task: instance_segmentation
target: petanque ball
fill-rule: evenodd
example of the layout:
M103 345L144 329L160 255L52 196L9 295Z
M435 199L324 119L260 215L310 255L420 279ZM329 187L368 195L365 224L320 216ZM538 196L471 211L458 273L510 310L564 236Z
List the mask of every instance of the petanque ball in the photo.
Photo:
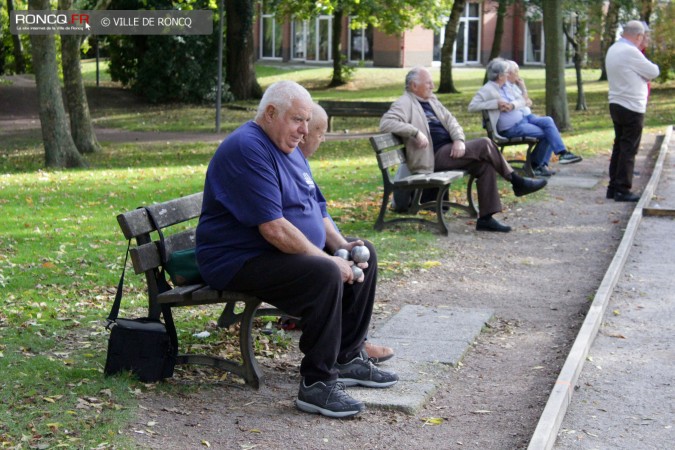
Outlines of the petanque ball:
M354 281L360 279L363 274L363 270L359 267L355 265L351 266L351 267L353 274Z
M352 260L358 263L363 263L368 262L370 256L370 252L366 246L356 246L352 249L351 254Z
M342 258L346 260L349 260L349 255L350 255L348 250L342 248L335 251L334 256L336 256Z

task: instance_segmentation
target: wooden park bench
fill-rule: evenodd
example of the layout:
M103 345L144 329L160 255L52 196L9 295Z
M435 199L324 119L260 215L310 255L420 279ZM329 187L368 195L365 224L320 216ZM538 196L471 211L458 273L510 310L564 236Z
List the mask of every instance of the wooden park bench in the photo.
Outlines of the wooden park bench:
M392 102L377 102L355 101L339 101L319 100L319 105L323 107L328 116L328 132L333 131L333 116L354 117L380 117L389 110Z
M437 226L441 234L448 235L448 228L444 212L450 208L458 208L466 212L473 217L477 217L477 205L474 199L474 192L475 178L471 175L467 183L466 196L467 204L452 202L446 199L449 188L453 181L460 179L467 175L467 171L452 171L436 172L428 174L415 174L395 180L394 170L406 162L404 142L398 136L389 133L372 136L370 142L376 154L378 165L382 173L384 191L379 214L374 226L375 230L380 230L389 225L402 222L413 222ZM384 221L385 215L389 207L389 200L395 190L414 190L412 205L405 213L417 215L420 210L434 210L438 219L434 222L421 217L401 217ZM426 189L438 189L436 200L422 203L422 192Z
M493 128L489 116L488 110L482 110L482 120L483 128L486 130L488 138L491 139L503 154L505 147L519 145L527 145L526 155L525 159L506 159L510 164L514 165L514 168L522 171L524 175L530 177L534 175L533 168L531 162L531 156L532 152L539 141L539 139L532 137L521 137L507 138L499 135Z
M146 210L142 208L132 210L118 215L117 220L126 239L135 239L136 245L130 247L130 254L134 269L136 274L145 274L149 308L149 317L159 319L162 304L168 304L171 308L224 303L224 309L218 320L218 326L227 327L240 321L239 341L241 354L241 362L213 356L194 354L178 354L177 364L199 364L219 368L240 376L251 386L258 389L264 376L254 356L252 335L253 321L256 315L280 315L279 311L272 308L259 308L264 299L241 293L215 290L203 283L182 286L178 286L162 291L167 283L159 279L165 275L161 272L162 260L160 250L161 240L153 240L152 233L157 232L153 222L162 230L175 227L181 230L170 234L164 233L164 246L167 255L175 251L195 247L195 225L191 221L198 218L201 212L202 192L147 206L154 217L154 222L149 216ZM244 305L243 312L235 313L235 307L237 303Z

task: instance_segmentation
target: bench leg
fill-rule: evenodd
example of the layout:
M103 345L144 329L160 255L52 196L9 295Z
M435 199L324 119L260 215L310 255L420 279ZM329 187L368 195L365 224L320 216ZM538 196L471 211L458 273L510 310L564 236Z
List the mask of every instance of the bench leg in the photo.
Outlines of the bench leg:
M439 229L442 234L446 236L449 234L444 212L443 207L445 197L448 191L450 186L448 184L443 188L439 188L436 201L436 213L437 213Z
M259 388L263 378L263 374L258 364L254 354L252 333L254 319L260 302L247 302L241 319L240 334L240 348L245 382L257 390Z
M374 230L381 231L384 227L384 219L386 211L388 207L390 197L393 191L393 190L386 186L385 186L383 195L382 202L379 214L374 226Z
M524 174L528 177L533 177L534 173L533 168L531 162L532 153L537 144L538 143L530 143L527 150L525 163L523 165L523 170Z
M479 209L477 199L477 179L474 175L470 175L467 185L467 201L469 208L469 213L475 217L479 217Z

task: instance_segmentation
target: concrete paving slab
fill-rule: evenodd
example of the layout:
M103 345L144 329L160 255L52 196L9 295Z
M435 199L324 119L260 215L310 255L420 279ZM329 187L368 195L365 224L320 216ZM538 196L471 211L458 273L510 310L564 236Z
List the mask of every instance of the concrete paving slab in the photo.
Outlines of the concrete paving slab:
M383 409L392 409L412 414L419 410L427 399L436 391L438 382L434 374L455 366L459 363L473 341L493 315L492 311L477 309L447 308L431 308L415 305L406 305L400 311L381 327L370 335L370 339L391 347L395 350L395 358L380 365L381 369L395 371L401 379L397 384L388 389L349 388L350 394L366 403L367 407Z
M575 187L587 189L591 189L595 187L599 182L599 178L595 177L585 176L568 176L562 173L559 173L549 178L548 187Z

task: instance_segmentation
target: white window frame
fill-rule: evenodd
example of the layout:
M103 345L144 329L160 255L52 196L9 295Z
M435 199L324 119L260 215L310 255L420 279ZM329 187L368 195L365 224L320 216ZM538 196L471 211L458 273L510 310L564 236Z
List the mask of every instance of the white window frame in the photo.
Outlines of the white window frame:
M371 53L371 58L366 60L366 52L362 45L359 59L352 59L352 47L353 37L352 33L354 30L351 26L351 16L348 25L348 46L347 53L349 57L349 62L359 63L360 62L372 61L372 50ZM362 26L358 28L361 32L362 37L366 36L366 32L369 26ZM372 48L373 43L367 41Z
M533 20L527 16L525 24L526 24L524 32L525 34L524 38L523 59L524 64L535 66L535 65L544 66L545 64L545 34L543 24L543 18L537 18L537 21ZM530 26L531 23L539 23L541 28L541 38L540 61L532 60L529 59L530 49L530 35L531 37ZM567 35L563 35L563 43L565 50L565 65L568 66L573 65L573 52L568 51L573 50L567 39ZM570 22L572 26L576 27L576 23Z
M262 60L282 60L282 54L277 55L276 52L278 43L276 42L277 32L277 27L280 26L277 22L274 14L261 14L259 38L259 58ZM265 47L265 25L270 22L271 18L272 30L272 48L273 56L268 56L264 55ZM279 51L281 54L282 50L280 47Z
M452 50L453 66L475 65L480 64L481 51L482 25L482 8L478 7L478 16L469 16L469 5L478 3L466 3L458 25L458 34L460 29L463 30L463 40L464 44L463 53L464 61L458 64L456 60L457 50L457 43L458 39L456 39ZM477 29L477 45L476 60L468 61L469 45L469 22L476 22L478 26ZM445 37L444 28L439 31L439 49L443 46ZM447 17L445 21L446 23L448 18Z
M523 60L524 64L531 65L545 65L545 37L543 24L543 20L533 21L528 18L526 21L524 41L523 56ZM530 47L531 37L530 24L533 23L538 23L540 27L541 37L540 60L533 60L529 59L530 55Z
M299 22L293 19L292 26L292 47L291 52L293 61L303 61L307 63L327 63L332 62L332 15L320 15L312 19ZM320 35L321 23L325 21L328 28L327 39L327 59L317 59L307 60L307 45L314 45L314 54L320 58L321 42ZM302 24L302 41L305 47L301 53L306 56L302 58L294 57L298 52L296 46L296 37L298 32L297 27L298 23ZM311 25L314 29L314 41L308 44L309 28Z
M461 63L457 63L457 65L471 65L480 63L481 35L482 22L481 19L482 9L478 3L471 3L467 2L459 22L458 30L462 28L464 33L463 40L464 44L463 53L464 61ZM469 46L469 22L476 22L478 26L477 29L477 44L476 60L468 60ZM475 5L479 5L477 9L478 13L478 16L469 16L470 8L471 4ZM457 38L453 47L453 66L456 62L456 54Z

